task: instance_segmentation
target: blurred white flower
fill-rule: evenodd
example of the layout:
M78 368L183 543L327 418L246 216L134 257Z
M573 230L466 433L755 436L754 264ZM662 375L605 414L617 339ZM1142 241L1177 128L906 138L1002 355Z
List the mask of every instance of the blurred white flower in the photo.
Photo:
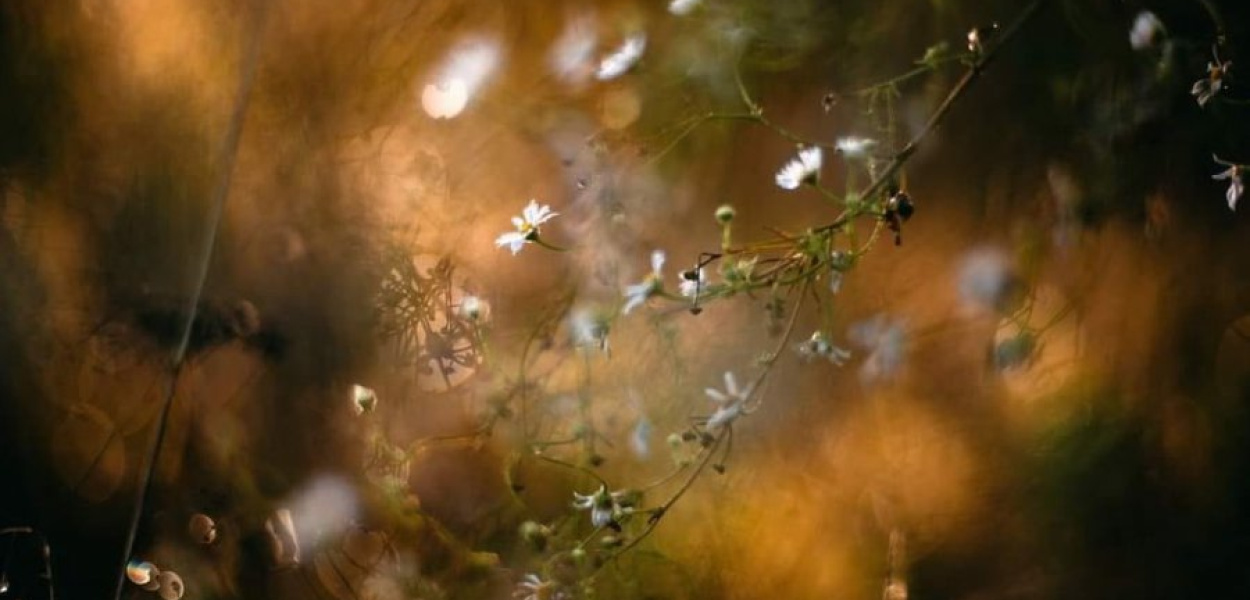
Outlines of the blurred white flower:
M800 150L796 158L789 161L775 176L776 183L781 189L794 190L806 183L814 183L818 180L823 161L823 153L820 147L809 147Z
M847 350L834 345L822 331L815 331L809 339L798 344L796 350L806 362L823 358L836 365L841 366L851 357L851 353Z
M1230 210L1235 211L1237 204L1245 189L1243 178L1244 166L1222 160L1217 157L1214 157L1215 162L1228 168L1226 170L1212 177L1216 180L1229 180L1229 186L1226 193L1226 199Z
M514 592L512 597L516 600L562 600L565 596L556 590L554 581L545 581L536 574L531 573L524 576Z
M126 567L126 577L134 584L140 586L147 586L155 581L160 571L150 562L145 561L131 560ZM148 591L156 591L154 588Z
M1000 249L987 247L973 250L964 256L959 269L958 286L961 298L969 308L978 309L1005 310L1012 294L1015 290L1016 283L1008 257Z
M593 71L592 57L597 41L594 21L590 16L583 14L570 17L561 35L552 47L549 59L551 67L557 76L569 83L577 85L585 82Z
M651 271L640 283L627 286L624 294L626 302L622 310L623 314L627 314L663 289L662 268L667 255L661 250L654 250L651 257Z
M372 412L376 408L378 401L376 393L371 389L367 387L359 385L353 385L351 389L352 408L357 416Z
M842 153L847 159L865 157L868 153L870 149L876 146L877 141L872 139L855 137L844 137L837 140L835 146L838 152Z
M652 426L647 418L644 416L639 418L632 432L630 440L631 448L637 458L644 459L648 457L650 452L650 441L652 434Z
M610 355L609 337L610 323L608 317L599 311L582 308L574 311L570 318L570 324L574 344L580 347L588 348L595 347L605 354Z
M688 15L701 4L702 0L671 0L668 8L669 12L675 15L682 16Z
M604 81L614 79L624 74L634 67L641 58L646 49L647 39L645 33L637 33L626 38L622 45L610 54L602 59L596 74L597 79Z
M701 294L707 285L703 267L691 271L684 272L679 276L680 280L679 292L686 297L692 297Z
M490 307L488 302L476 296L470 295L464 297L461 301L458 307L458 312L460 316L468 320L476 322L488 320Z
M727 370L724 375L725 390L723 391L713 388L705 388L705 393L711 400L717 404L717 409L708 419L706 427L710 432L730 424L745 413L745 405L752 392L751 386L744 388L739 388L735 375Z
M861 379L865 382L869 383L892 376L902 365L905 352L905 332L902 322L884 315L877 315L871 318L852 325L849 332L849 336L852 342L868 351L860 372Z
M1163 30L1163 24L1153 12L1147 11L1141 11L1136 15L1129 37L1131 47L1136 50L1143 50L1154 45Z
M422 108L432 119L450 119L459 115L467 104L469 96L468 89L464 82L458 78L443 82L424 85L421 97Z
M501 248L507 246L515 256L526 243L538 240L540 225L560 214L553 212L548 205L539 206L535 200L531 199L529 203L523 210L522 216L511 218L516 231L504 233L496 239L495 244Z

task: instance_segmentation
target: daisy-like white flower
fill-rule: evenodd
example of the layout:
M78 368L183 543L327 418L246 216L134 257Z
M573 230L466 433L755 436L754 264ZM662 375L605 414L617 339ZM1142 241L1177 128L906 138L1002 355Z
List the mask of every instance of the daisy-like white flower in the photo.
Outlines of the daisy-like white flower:
M590 510L592 525L597 528L605 527L614 522L615 517L621 510L614 495L608 491L602 484L597 491L589 495L585 495L575 492L573 506L579 510Z
M823 332L816 330L809 339L798 344L796 349L802 358L808 362L818 359L825 359L838 366L842 366L851 356L851 352L833 344Z
M787 190L794 190L805 184L813 184L818 180L823 161L823 153L821 147L809 147L800 150L797 157L791 160L776 173L775 180L778 187Z
M627 314L663 289L663 283L661 270L667 257L662 250L654 250L651 257L651 271L640 283L627 286L624 293L626 301L621 313Z
M604 81L614 79L626 73L638 63L646 49L647 39L645 33L637 33L626 38L620 47L601 60L596 76L599 80Z
M702 0L671 0L668 9L671 14L680 16L684 16L689 14L702 3Z
M504 233L496 239L495 243L499 248L508 247L515 256L526 243L533 242L539 240L540 225L560 214L552 211L550 207L546 205L539 206L535 200L531 199L528 205L524 208L521 216L511 218L516 231Z
M694 269L696 270L683 272L680 276L681 279L679 289L682 296L689 297L694 297L706 289L707 283L703 268Z
M517 600L560 600L564 598L564 594L558 591L554 582L550 581L545 581L536 574L531 573L524 576L513 593L513 598Z
M359 385L353 385L351 391L352 406L353 410L357 416L372 412L376 408L378 401L376 393L371 389L367 387Z
M1131 47L1135 50L1143 50L1154 45L1164 29L1163 24L1153 12L1147 11L1140 11L1135 19L1129 37Z
M727 370L724 375L725 390L723 391L713 388L705 388L705 394L718 405L716 410L707 420L706 427L710 432L726 426L730 424L746 412L745 405L752 392L751 386L744 388L739 388L735 375Z
M1231 61L1221 62L1216 57L1216 62L1208 62L1208 76L1193 83L1191 93L1202 108L1223 89L1223 80L1232 65Z
M865 157L871 149L877 145L877 141L869 138L851 137L842 137L837 140L835 146L838 152L842 153L847 159Z
M1215 162L1228 168L1226 170L1212 177L1216 180L1229 180L1229 186L1226 193L1226 199L1230 210L1235 211L1237 204L1245 189L1243 178L1245 166L1221 160L1217 157L1214 157Z

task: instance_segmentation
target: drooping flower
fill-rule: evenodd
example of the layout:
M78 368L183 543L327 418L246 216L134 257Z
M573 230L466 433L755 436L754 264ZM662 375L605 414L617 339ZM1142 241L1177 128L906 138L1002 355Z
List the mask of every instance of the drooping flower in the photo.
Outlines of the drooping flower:
M508 247L515 256L526 243L537 241L539 237L540 225L560 214L553 212L548 205L539 206L535 200L531 199L528 205L524 208L521 216L511 218L516 231L504 233L496 239L495 244L499 247Z
M489 303L476 296L469 295L463 298L460 303L457 311L461 317L471 321L477 322L486 320L489 314Z
M667 255L661 250L654 250L651 256L651 272L639 283L627 286L624 294L626 302L622 310L622 314L627 314L663 289L662 269Z
M798 344L796 350L807 363L817 359L825 359L836 365L841 366L851 357L850 351L834 345L823 331L815 331L809 339Z
M842 153L847 159L866 157L871 148L876 147L877 141L873 139L856 137L842 137L837 140L835 146L838 152Z
M602 485L594 493L587 495L574 492L574 507L579 510L590 510L592 525L597 528L605 527L614 522L614 516L618 511L619 507L613 494L609 493L606 487Z
M1214 180L1229 180L1229 186L1226 192L1226 199L1230 210L1235 211L1237 204L1245 189L1243 178L1245 166L1221 160L1217 157L1214 157L1215 162L1228 168L1226 170L1213 176Z
M1214 62L1208 62L1208 76L1193 83L1191 93L1196 99L1199 105L1203 107L1223 89L1223 80L1231 67L1231 61L1220 62L1217 57Z
M739 388L735 375L728 370L724 375L725 390L723 391L713 388L705 388L705 393L717 406L717 410L707 419L706 428L711 432L730 424L746 412L746 402L751 397L752 387Z
M805 184L813 184L818 180L823 161L823 153L821 147L808 147L800 150L796 158L791 160L777 172L775 178L777 186L786 190L794 190Z
M630 70L638 63L645 51L647 43L646 33L637 33L626 38L620 47L601 60L596 76L600 80L605 81L617 78Z
M1136 15L1129 37L1131 47L1135 50L1143 50L1154 45L1164 29L1163 24L1153 12L1147 11L1141 11Z

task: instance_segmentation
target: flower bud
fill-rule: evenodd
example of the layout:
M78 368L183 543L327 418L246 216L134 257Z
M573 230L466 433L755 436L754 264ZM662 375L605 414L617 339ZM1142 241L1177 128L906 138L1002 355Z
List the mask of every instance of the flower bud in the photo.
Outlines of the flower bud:
M736 211L732 205L725 204L718 207L715 212L715 217L717 221L723 225L732 222L736 215Z

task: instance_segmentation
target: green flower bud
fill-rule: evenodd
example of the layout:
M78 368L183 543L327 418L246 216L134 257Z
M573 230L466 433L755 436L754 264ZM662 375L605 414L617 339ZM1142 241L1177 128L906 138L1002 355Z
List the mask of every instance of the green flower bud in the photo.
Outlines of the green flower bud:
M736 210L731 205L725 204L718 207L715 212L715 217L717 221L723 225L732 222L736 215Z

